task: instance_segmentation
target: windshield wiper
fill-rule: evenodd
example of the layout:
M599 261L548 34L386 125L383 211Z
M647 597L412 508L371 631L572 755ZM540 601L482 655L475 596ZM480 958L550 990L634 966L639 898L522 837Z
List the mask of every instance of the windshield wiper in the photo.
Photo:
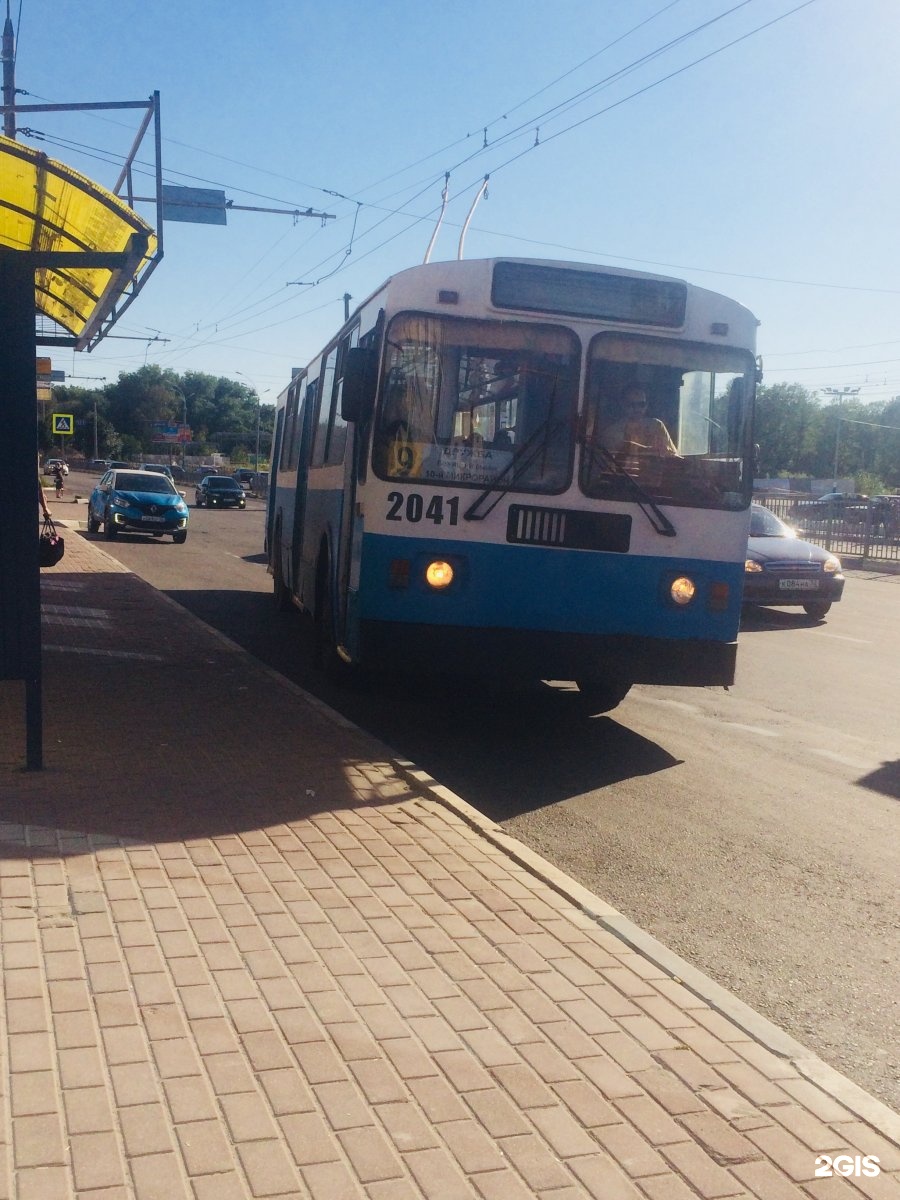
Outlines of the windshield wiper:
M514 452L511 458L463 513L465 520L480 520L485 518L499 502L503 495L509 492L522 477L540 453L545 452L548 444L552 437L565 422L561 419L552 420L549 415ZM482 511L477 511L479 507L492 493L496 493L493 502ZM509 473L509 479L503 479Z
M598 455L604 466L615 475L625 480L639 507L645 515L653 528L659 535L669 537L677 536L677 530L649 493L615 458L611 452L596 443L592 443L588 448L590 470L594 469L595 459Z

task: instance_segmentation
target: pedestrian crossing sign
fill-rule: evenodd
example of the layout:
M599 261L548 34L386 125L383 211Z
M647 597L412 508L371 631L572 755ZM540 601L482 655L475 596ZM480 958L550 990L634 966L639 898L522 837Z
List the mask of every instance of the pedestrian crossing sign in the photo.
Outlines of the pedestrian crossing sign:
M72 435L74 431L74 421L73 414L55 413L52 416L52 431L54 435Z

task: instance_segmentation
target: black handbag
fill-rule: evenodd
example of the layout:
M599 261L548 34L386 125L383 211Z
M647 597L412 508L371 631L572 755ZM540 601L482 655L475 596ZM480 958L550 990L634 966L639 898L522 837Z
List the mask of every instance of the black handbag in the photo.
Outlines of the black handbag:
M62 559L65 550L64 539L58 533L55 525L50 517L45 514L40 534L39 543L40 550L39 555L40 567L47 567L55 565Z

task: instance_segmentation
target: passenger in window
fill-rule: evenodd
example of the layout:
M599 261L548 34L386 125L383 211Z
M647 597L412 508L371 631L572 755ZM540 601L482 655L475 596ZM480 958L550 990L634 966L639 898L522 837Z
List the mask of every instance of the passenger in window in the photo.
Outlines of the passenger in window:
M459 414L460 430L458 434L453 440L454 445L473 448L482 448L484 444L484 438L477 428L476 421L474 414L464 412Z
M632 384L626 387L622 395L622 411L618 419L601 430L600 440L603 446L614 453L623 453L628 455L643 454L662 456L679 454L664 423L657 418L647 415L648 402L646 393L640 385Z

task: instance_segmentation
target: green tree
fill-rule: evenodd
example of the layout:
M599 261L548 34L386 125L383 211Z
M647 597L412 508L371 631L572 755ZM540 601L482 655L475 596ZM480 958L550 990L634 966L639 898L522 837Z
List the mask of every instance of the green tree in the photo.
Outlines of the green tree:
M774 477L780 474L800 474L805 472L808 458L807 448L817 414L814 395L800 385L781 383L757 388L754 438L759 447L759 462L757 473L762 477Z

